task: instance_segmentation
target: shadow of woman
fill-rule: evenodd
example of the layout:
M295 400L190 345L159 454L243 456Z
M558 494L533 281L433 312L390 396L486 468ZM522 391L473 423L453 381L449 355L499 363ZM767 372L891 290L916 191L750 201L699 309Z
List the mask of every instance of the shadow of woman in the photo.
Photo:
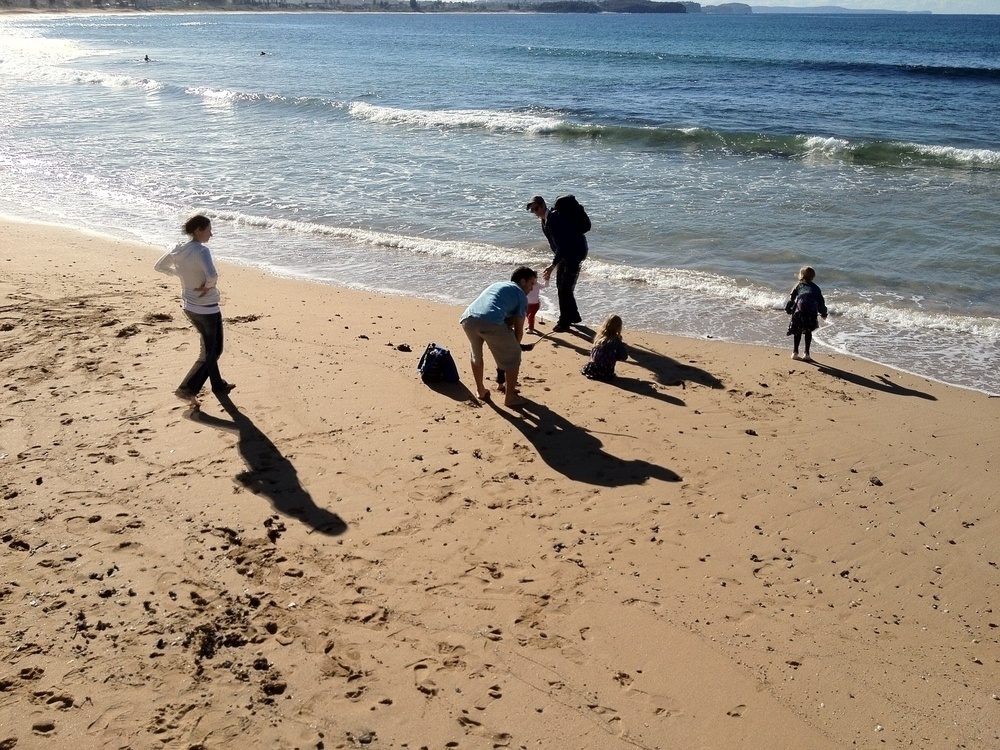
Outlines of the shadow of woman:
M235 432L238 436L238 449L248 468L235 477L238 482L255 494L265 496L278 512L299 519L316 531L333 537L345 533L348 527L339 515L316 505L309 492L304 489L299 480L294 466L262 431L245 415L236 406L227 395L219 395L218 400L232 421L205 414L198 410L189 413L189 419L214 428Z
M491 403L492 408L521 432L535 447L542 460L553 469L570 479L604 487L615 487L645 483L650 478L671 482L681 481L681 477L671 470L642 460L628 460L619 458L605 452L601 441L591 432L575 425L545 406L530 402L512 413Z
M886 376L880 376L875 380L861 375L822 364L817 364L817 370L827 375L864 387L894 395L917 397L933 401L938 400L933 395L913 389L906 388L890 381Z

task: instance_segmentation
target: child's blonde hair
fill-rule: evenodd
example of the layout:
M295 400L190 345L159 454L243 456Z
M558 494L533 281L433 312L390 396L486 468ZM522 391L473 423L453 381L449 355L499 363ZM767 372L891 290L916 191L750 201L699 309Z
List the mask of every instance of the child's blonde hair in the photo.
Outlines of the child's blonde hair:
M612 314L607 317L598 330L594 342L595 345L621 339L623 321L617 314Z
M800 281L811 282L815 277L815 271L812 267L808 266L804 266L800 269L798 277Z

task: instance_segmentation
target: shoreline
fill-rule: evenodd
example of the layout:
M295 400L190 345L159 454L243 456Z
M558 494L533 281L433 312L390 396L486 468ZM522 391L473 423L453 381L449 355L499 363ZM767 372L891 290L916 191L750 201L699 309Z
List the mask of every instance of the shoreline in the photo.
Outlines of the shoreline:
M772 221L767 211L740 208L739 221L691 205L676 219L669 211L649 210L623 224L618 218L619 206L629 203L628 190L609 190L594 197L594 205L609 211L593 238L594 255L584 269L595 274L598 284L585 277L580 292L594 295L586 307L592 327L608 312L618 312L631 328L697 338L715 336L731 341L785 347L785 315L777 311L787 297L787 282L801 263L812 263L821 274L820 285L833 294L831 320L839 325L820 330L818 340L840 352L991 395L1000 394L1000 380L989 363L996 357L1000 321L992 301L996 278L973 272L978 263L944 263L940 268L904 281L890 274L856 272L865 265L850 254L863 244L846 242L842 253L833 249L856 233L857 221L830 221L829 241L801 244L795 231L795 215ZM180 46L190 30L172 23L154 24L156 35L149 37L144 25L126 24L131 41L123 47L113 40L114 30L93 31L113 36L100 44L103 55L60 64L45 73L66 81L58 96L95 95L94 107L126 105L133 121L151 115L149 138L164 137L170 144L148 162L143 156L143 135L127 139L118 159L91 162L92 149L76 147L77 139L60 138L59 156L47 154L44 136L37 140L25 130L25 145L34 160L13 165L6 182L9 212L33 215L35 202L72 223L100 227L121 226L120 236L137 226L144 240L173 239L180 208L154 197L183 189L191 205L198 205L198 184L170 187L184 158L186 138L198 139L200 114L204 108L221 124L225 117L295 122L313 106L325 114L324 127L306 127L303 133L325 134L327 126L351 135L344 140L356 153L371 152L351 165L364 164L364 158L393 160L407 157L390 154L401 133L421 144L441 127L474 150L490 144L492 130L504 124L504 107L490 107L480 123L469 127L463 114L455 126L439 125L454 114L452 108L391 102L376 113L354 107L366 103L348 91L313 97L288 109L301 83L285 91L280 82L261 83L255 76L268 74L257 60L257 49L244 50L239 42L229 53L248 67L240 86L187 86L199 80L164 57L162 66L140 65L144 50L157 57L151 46L163 30L173 29L162 38ZM359 198L369 191L358 188L373 179L367 171L351 167L352 198L342 205L336 201L336 183L303 167L296 175L307 175L278 187L256 208L224 189L218 192L219 219L229 219L245 241L230 246L243 263L285 265L296 276L316 275L336 282L379 289L383 274L380 255L393 257L397 266L385 287L431 298L438 284L420 287L421 280L460 271L457 289L476 287L498 258L521 257L540 237L525 221L525 213L515 211L516 200L475 201L467 228L448 228L447 208L459 195L440 202L433 195L445 176L429 170L419 177L394 181L401 205L384 211L373 208L378 202ZM562 138L526 138L517 131L502 140L506 157L496 167L511 194L510 184L528 179L516 162L531 150L538 165L565 146ZM989 255L988 233L969 225L948 232L959 244L977 248L973 256ZM931 223L901 221L897 229L886 233L886 237L905 237L911 231L931 248L949 248L935 239ZM789 164L792 171L809 150L797 149L775 167L768 158L748 161L776 177L777 195L787 181L779 177ZM705 167L716 165L711 182L721 188L740 187L726 159L708 158ZM289 138L287 146L304 165L317 163L308 153L323 153L322 136L297 151L305 139ZM162 100L192 115L190 131L156 115L171 108L147 106ZM33 89L34 69L10 64L23 80L17 87L44 103L51 89ZM66 58L86 51L73 41L79 31L48 29L44 34L63 38ZM911 170L877 170L871 189L889 189L896 175L911 175ZM836 169L807 169L823 178L839 174L846 148L859 145L848 140L836 149ZM924 217L957 215L938 201L938 210L916 210L925 197L901 204ZM763 252L739 252L745 220ZM908 250L894 243L885 259L887 269L906 262ZM76 166L69 181L51 177L60 160ZM927 195L953 196L942 203L963 202L944 187L927 191ZM148 200L129 202L134 179ZM94 192L68 189L77 180L95 184ZM648 224L658 230L630 237L633 228ZM632 152L641 141L630 131L625 152ZM679 194L664 192L658 200L675 205ZM301 67L289 49L282 66ZM598 161L613 153L601 144L594 153ZM822 228L801 231L801 238L821 236ZM671 145L656 157L672 163ZM970 174L965 166L953 174L962 182ZM507 30L531 26L512 18ZM576 133L571 148L588 148ZM239 178L218 176L225 184L239 185ZM615 164L602 162L596 169L610 173ZM82 138L94 136L87 128L74 128ZM336 272L355 263L358 274ZM278 127L274 133L295 133L295 128ZM426 114L434 127L417 125ZM841 206L836 210L846 216L856 209ZM906 140L906 148L921 147L918 141ZM618 122L605 112L601 122ZM735 134L723 130L714 134L726 138ZM864 215L865 201L858 201L858 212ZM716 250L697 251L699 243ZM397 125L379 124L384 116ZM679 197L698 192L684 188ZM995 184L987 180L985 197ZM826 222L814 214L811 222ZM781 143L796 136L786 133ZM90 82L80 87L80 77Z
M625 331L633 357L610 385L579 376L590 343L576 333L548 339L527 355L521 372L525 410L473 405L459 308L271 276L259 270L219 263L227 332L222 374L238 385L229 402L210 397L193 413L171 395L197 351L197 337L180 312L175 280L152 271L160 249L46 225L0 219L10 250L0 255L6 304L0 312L0 485L3 508L0 739L28 748L80 739L93 747L151 744L228 748L249 734L268 747L572 746L583 749L737 747L810 748L986 746L995 742L998 590L996 465L998 400L840 355L822 355L815 367L788 360L788 351ZM453 350L463 382L433 389L420 382L415 364L429 340Z
M781 352L790 351L791 339L783 335L786 316L773 311L751 310L751 315L766 316L752 322L745 331L736 331L749 335L741 339L717 333L669 330L671 320L661 321L665 327L658 328L649 321L631 322L634 314L605 304L604 300L611 296L604 291L614 282L601 276L586 279L578 296L589 306L593 306L591 327L596 328L597 322L610 312L621 313L627 322L625 327L651 335L700 342L715 342ZM398 276L383 289L369 287L366 279L354 284L320 270L312 271L275 267L269 260L233 259L223 261L237 268L261 271L273 277L299 282L403 299L409 299L464 308L464 303L450 301L445 294L433 290L433 285L414 285L409 289L395 286L401 281ZM923 380L981 395L993 399L1000 398L1000 394L987 386L953 382L900 365L882 361L845 350L823 333L834 324L827 322L814 335L814 345L821 354L847 357L877 368L884 368ZM0 213L0 218L87 233L115 241L144 244L143 240L131 236L122 228L117 234L56 222L42 218L27 218L13 214ZM228 219L219 219L231 232L242 228L233 227ZM547 305L554 305L554 290L549 290ZM431 278L437 271L429 266L423 273ZM256 241L244 236L243 242L252 248ZM525 250L524 255L538 255L536 250ZM511 263L516 264L517 255L510 253ZM488 278L482 282L483 287L493 280ZM837 311L834 307L831 318L836 319ZM768 334L773 341L762 340ZM673 323L684 322L682 317Z

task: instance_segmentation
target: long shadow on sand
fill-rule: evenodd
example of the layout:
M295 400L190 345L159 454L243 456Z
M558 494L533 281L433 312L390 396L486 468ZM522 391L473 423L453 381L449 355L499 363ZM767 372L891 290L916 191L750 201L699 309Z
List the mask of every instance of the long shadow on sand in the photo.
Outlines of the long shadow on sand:
M304 489L299 480L294 466L252 420L240 411L228 396L218 396L219 402L232 421L208 415L198 410L189 412L187 416L194 421L214 428L235 432L238 436L238 449L248 468L234 478L253 493L266 497L278 512L299 519L317 532L333 536L344 534L348 527L339 515L316 505L309 492Z
M722 381L707 371L681 363L674 359L658 352L633 344L628 344L629 360L649 371L656 382L665 386L683 386L689 382L716 389L724 388ZM644 380L619 376L613 383L618 387L638 395L650 396L680 406L686 405L683 400L660 393ZM556 347L574 350L584 356L589 356L591 348L590 343L595 335L593 331L577 327L571 332L571 336L548 339Z
M681 363L674 359L661 353L635 345L629 345L629 356L639 365L650 371L657 382L663 385L682 385L689 382L719 390L724 387L722 381L710 373L702 369Z
M678 406L686 406L684 401L671 395L658 391L653 384L646 380L618 375L606 384L621 390L641 396L652 398L667 403Z
M876 379L869 378L861 375L826 365L816 363L817 371L859 386L865 387L892 395L918 397L928 400L937 401L936 397L930 394L898 385L884 376L880 376Z
M671 470L642 460L628 460L619 458L605 452L601 441L592 433L575 425L545 406L531 402L517 409L515 414L490 402L490 406L514 426L533 444L542 460L556 471L570 479L604 487L614 487L644 483L651 478L669 482L681 481L681 477Z

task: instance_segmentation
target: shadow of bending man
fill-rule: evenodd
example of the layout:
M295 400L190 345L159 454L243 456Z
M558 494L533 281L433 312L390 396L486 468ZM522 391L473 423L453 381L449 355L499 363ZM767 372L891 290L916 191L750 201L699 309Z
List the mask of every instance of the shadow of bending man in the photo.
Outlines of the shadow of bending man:
M602 442L591 432L575 425L545 406L530 402L512 413L491 403L492 407L522 433L535 447L542 460L553 469L570 479L598 486L609 487L643 484L651 478L669 482L681 481L681 477L672 470L638 459L624 460L605 452Z
M221 419L196 410L189 414L193 421L215 428L235 432L238 436L238 449L248 469L234 477L239 483L255 494L265 496L275 509L282 514L297 518L317 532L332 536L340 535L346 532L347 525L338 514L317 506L309 492L304 489L299 480L294 466L262 431L237 407L227 395L219 395L219 402L232 421Z

